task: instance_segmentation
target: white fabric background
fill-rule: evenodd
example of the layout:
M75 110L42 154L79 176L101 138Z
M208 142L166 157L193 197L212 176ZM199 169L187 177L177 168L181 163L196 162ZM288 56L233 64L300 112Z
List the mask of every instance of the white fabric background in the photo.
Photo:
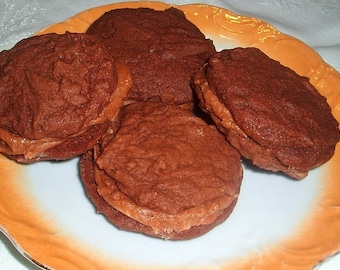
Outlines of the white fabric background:
M340 72L340 1L336 0L224 0L205 1L201 0L171 1L170 0L166 3L183 4L195 3L199 2L213 5L228 9L241 15L256 17L266 21L277 28L282 32L289 34L303 41L318 52L323 58L327 62ZM62 21L71 16L86 9L93 7L116 2L111 0L0 0L0 50L9 49L20 40L32 34L47 25ZM21 270L29 269L33 270L38 269L19 254L6 237L0 233L0 269ZM317 268L319 270L333 270L340 269L340 254Z

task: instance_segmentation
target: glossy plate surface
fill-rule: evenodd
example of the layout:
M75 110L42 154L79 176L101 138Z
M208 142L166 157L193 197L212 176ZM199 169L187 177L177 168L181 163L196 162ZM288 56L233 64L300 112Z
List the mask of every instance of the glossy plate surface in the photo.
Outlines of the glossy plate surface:
M340 159L340 149L338 144L334 157L326 164L310 172L309 176L301 181L294 181L284 176L259 170L248 164L244 164L244 179L238 204L228 220L205 235L193 240L177 242L155 239L141 235L117 230L100 215L96 214L93 206L86 197L78 173L78 159L62 162L43 162L30 165L20 165L0 156L0 169L3 176L0 197L0 226L4 232L10 236L23 253L38 264L55 269L240 269L310 269L320 261L332 255L340 250L340 197L337 192L340 188L340 170L338 166ZM207 36L213 39L218 50L226 48L253 46L260 48L271 57L290 67L301 75L308 76L316 88L327 98L335 117L340 121L340 75L330 66L323 61L315 51L300 41L279 31L270 25L258 19L241 16L224 9L200 4L175 6L185 12L188 19L198 26ZM149 7L162 10L170 6L166 4L157 2L130 2L109 5L87 10L61 23L46 28L36 34L52 32L84 32L91 23L108 10L125 7Z

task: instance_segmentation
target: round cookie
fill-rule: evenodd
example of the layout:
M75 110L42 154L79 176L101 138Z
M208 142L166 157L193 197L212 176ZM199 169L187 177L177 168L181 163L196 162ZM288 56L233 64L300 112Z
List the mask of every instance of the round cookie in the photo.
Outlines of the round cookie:
M124 60L131 70L133 85L128 97L131 101L158 101L177 104L191 107L193 100L193 91L191 85L192 74L215 52L213 42L205 37L197 27L185 18L184 13L178 9L172 8L162 11L145 8L131 9L130 8L111 10L103 15L90 26L87 32L101 38L114 55Z
M222 222L230 215L236 204L242 179L242 170L239 153L227 143L223 136L212 126L207 125L204 121L176 105L154 102L137 102L125 106L112 126L112 131L104 135L94 150L86 153L81 157L80 166L81 177L88 195L100 213L104 214L108 220L121 229L138 232L161 238L177 240L189 239L204 234Z
M310 169L314 168L327 161L332 157L336 144L339 140L339 134L338 123L332 115L331 110L326 100L309 82L308 78L300 76L293 71L267 56L257 48L236 48L231 50L224 50L212 56L206 65L195 75L194 84L202 108L209 113L220 130L224 133L231 144L240 151L241 155L250 160L256 165L262 168L273 171L281 171L296 179L304 178Z
M11 158L24 163L29 163L40 160L56 160L72 158L91 149L98 139L108 128L112 119L116 116L128 93L131 83L129 70L125 64L117 62L101 43L95 37L85 34L68 32L62 35L54 34L49 34L27 38L16 44L12 49L0 53L0 94L2 98L0 105L0 152Z

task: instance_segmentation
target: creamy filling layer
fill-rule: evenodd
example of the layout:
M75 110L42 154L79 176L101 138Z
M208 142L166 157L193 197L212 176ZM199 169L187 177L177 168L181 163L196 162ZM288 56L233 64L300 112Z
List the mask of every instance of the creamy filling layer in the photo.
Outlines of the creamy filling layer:
M232 129L237 132L240 137L247 138L247 136L240 128L235 122L229 110L221 102L215 93L211 89L209 84L202 71L202 72L197 73L195 79L194 84L197 90L198 89L197 93L200 97L200 99L204 106L208 111L213 112L212 117L218 122L219 126L223 127L227 130Z

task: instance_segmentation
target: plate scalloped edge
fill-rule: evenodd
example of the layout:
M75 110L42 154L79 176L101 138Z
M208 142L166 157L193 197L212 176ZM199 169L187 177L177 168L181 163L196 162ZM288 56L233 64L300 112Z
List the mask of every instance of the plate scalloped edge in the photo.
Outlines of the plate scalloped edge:
M188 19L198 26L207 36L212 35L219 37L217 42L222 46L231 43L236 40L239 45L244 47L251 46L258 47L271 57L290 67L301 75L307 76L322 95L326 96L335 117L340 121L340 92L337 88L340 84L340 75L336 70L323 61L315 51L302 42L293 37L284 34L267 23L255 18L238 15L221 8L202 4L177 6L158 2L126 2L97 7L84 11L65 21L45 28L36 34L41 34L51 32L62 33L66 31L77 32L82 32L86 30L89 24L105 12L111 9L130 7L148 7L161 10L173 6L184 11ZM37 212L30 207L25 190L17 187L14 179L24 177L24 166L17 164L0 155L0 167L5 178L3 192L10 199L6 205L1 205L0 211L1 225L14 241L30 257L40 264L57 269L66 267L70 269L79 267L83 268L100 269L104 266L111 265L119 268L140 269L140 266L127 265L123 262L113 261L106 258L98 258L96 254L90 254L84 250L77 244L58 236L57 230ZM226 262L220 266L224 269L309 269L324 259L340 250L340 199L336 191L340 189L340 184L335 180L340 174L340 170L337 165L340 160L340 149L338 144L334 157L328 162L323 176L326 188L322 191L317 209L303 225L299 232L272 249L260 254L256 253L252 254L245 259ZM57 246L51 251L43 247L47 243ZM20 221L26 218L30 219L30 223ZM67 253L63 248L66 244L68 248ZM17 219L12 220L15 214ZM22 231L27 232L23 236ZM38 232L39 238L35 238Z

